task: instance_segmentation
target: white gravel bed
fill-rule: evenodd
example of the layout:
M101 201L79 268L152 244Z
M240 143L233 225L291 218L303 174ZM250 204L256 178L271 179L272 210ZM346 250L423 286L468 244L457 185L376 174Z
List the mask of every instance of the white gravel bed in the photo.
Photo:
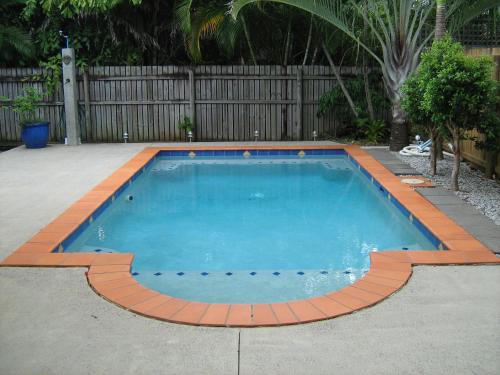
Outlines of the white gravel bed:
M500 184L494 180L485 178L482 172L472 168L466 163L462 161L459 180L460 191L455 193L456 195L476 208L500 226ZM393 153L400 159L430 179L437 185L450 190L450 179L453 166L453 158L446 155L444 160L438 161L437 176L430 176L430 163L427 157L416 157L403 156L398 153Z

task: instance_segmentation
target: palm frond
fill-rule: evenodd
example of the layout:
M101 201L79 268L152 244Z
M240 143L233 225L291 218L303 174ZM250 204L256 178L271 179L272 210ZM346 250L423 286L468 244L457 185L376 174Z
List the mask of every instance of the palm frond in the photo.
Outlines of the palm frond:
M499 0L456 0L450 2L446 16L448 23L448 29L451 34L455 33L461 28L469 23L482 14L491 9L499 6Z

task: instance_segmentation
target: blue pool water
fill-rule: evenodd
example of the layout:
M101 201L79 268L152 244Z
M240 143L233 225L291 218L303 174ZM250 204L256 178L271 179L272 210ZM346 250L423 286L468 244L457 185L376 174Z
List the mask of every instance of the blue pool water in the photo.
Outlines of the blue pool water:
M217 158L159 157L99 216L70 244L66 251L131 252L136 253L132 271L137 280L147 287L178 298L216 303L262 303L301 299L319 295L344 287L362 276L369 269L369 251L436 248L372 183L346 156L253 158L221 157Z

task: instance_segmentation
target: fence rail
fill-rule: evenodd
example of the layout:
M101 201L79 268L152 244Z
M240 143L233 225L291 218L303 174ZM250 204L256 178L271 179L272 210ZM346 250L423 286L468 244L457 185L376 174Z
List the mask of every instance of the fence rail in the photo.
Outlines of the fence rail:
M136 67L125 66L121 67L90 67L87 72L80 71L77 77L79 101L79 120L83 142L121 142L126 131L131 142L154 141L176 141L185 139L185 134L177 127L184 117L196 118L195 139L200 140L241 141L253 139L255 130L259 130L260 140L292 140L311 139L313 130L317 131L319 135L334 134L339 124L334 111L323 117L317 117L320 96L338 84L331 68L324 66L198 66L194 67L160 66ZM45 84L33 77L42 72L38 69L23 68L19 69L0 69L0 95L12 98L22 93L22 87L28 84L44 90ZM52 97L45 97L37 116L51 121L51 141L62 142L65 136L63 96L61 86ZM0 107L0 141L19 141L21 131L16 125L19 117L7 108ZM342 67L341 74L347 80L361 73L356 67Z

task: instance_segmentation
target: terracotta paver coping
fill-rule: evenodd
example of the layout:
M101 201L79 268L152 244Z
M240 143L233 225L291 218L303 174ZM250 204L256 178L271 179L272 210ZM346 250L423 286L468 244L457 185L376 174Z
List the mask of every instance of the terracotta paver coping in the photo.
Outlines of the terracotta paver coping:
M373 157L357 146L347 145L318 146L310 145L269 146L265 145L241 146L209 146L187 145L183 147L147 147L75 203L57 218L1 262L0 266L33 267L88 267L87 277L89 285L100 295L114 304L141 315L170 322L194 325L238 327L279 326L317 321L347 314L376 304L388 297L404 286L411 275L413 265L500 264L500 259L485 246L419 194L393 174ZM371 265L367 274L349 286L322 296L301 300L267 304L213 304L184 300L161 294L139 284L130 273L134 255L123 253L102 254L92 253L64 253L62 245L81 225L93 220L92 215L139 171L161 151L246 150L302 150L321 149L342 149L362 168L410 213L410 220L418 219L441 243L446 251L396 251L374 252L370 254Z

